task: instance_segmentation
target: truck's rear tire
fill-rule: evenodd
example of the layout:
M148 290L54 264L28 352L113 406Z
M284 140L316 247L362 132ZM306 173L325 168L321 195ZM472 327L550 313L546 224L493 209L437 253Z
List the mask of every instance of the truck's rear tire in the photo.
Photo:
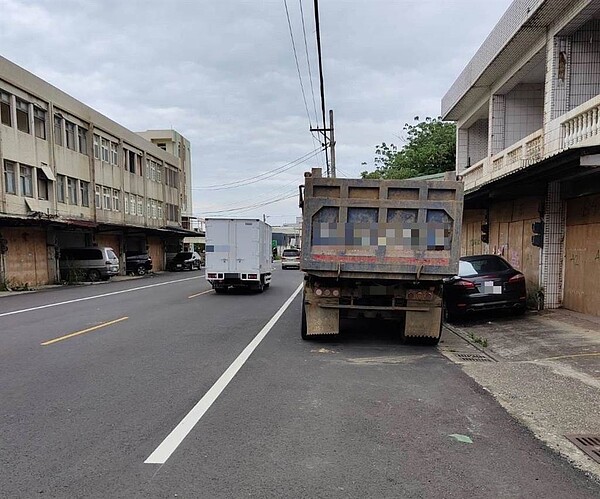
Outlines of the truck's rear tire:
M435 338L429 337L423 337L425 338L421 338L420 343L427 346L437 346L440 340L440 337Z
M214 288L215 293L218 294L225 294L227 292L227 288L226 288L216 287L218 288Z

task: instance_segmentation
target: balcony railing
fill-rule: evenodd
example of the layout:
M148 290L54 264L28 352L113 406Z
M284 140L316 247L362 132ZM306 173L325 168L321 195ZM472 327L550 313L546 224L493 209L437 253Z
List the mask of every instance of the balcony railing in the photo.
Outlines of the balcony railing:
M562 149L564 149L580 145L584 145L600 133L600 96L588 101L569 112L563 117L562 124Z
M543 129L537 131L490 158L486 158L461 173L464 183L465 190L470 190L482 184L487 183L518 169L525 167L542 159L544 150Z

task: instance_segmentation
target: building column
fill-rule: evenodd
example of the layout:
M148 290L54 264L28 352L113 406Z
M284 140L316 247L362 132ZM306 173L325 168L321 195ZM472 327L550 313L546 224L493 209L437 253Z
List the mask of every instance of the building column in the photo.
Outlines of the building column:
M570 108L571 61L572 43L571 37L563 37L557 36L552 38L547 42L546 71L545 108L546 122L554 119L568 112Z
M468 142L468 130L460 128L457 123L456 146L456 174L459 175L467 168L471 165L468 164L469 159Z
M490 100L489 110L490 122L488 144L488 156L491 156L500 152L505 149L505 113L506 109L505 96L501 94L494 94Z
M566 226L565 207L560 195L560 182L555 181L548 184L544 217L544 236L542 256L541 285L544 290L544 307L550 309L559 308L562 304L563 282L562 283L563 266L564 242Z

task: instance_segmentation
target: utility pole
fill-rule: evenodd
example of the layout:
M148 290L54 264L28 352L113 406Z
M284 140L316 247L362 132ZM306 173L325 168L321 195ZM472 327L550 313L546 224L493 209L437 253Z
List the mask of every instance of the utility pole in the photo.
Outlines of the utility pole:
M333 110L329 111L330 126L329 133L330 131L329 143L330 147L331 167L331 177L334 178L336 177L336 171L335 148L334 130L333 115Z

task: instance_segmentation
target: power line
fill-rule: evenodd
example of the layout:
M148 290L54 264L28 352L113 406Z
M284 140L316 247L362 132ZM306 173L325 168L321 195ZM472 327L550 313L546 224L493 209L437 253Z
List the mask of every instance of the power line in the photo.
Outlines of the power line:
M262 202L263 203L256 203L251 205L243 206L224 210L210 211L205 213L209 215L214 214L218 214L236 212L242 212L247 211L265 206L279 202L285 200L290 199L297 196L296 192L290 194L284 195L277 198Z
M192 187L192 190L222 190L235 188L253 184L285 172L303 163L316 156L324 149L320 147L284 165L255 176L233 182L202 187Z
M304 103L307 115L309 122L309 128L312 128L312 123L309 111L304 88L303 81L301 75L295 42L294 40L287 2L287 0L284 0L284 3L287 19L293 50L296 66L301 88Z

